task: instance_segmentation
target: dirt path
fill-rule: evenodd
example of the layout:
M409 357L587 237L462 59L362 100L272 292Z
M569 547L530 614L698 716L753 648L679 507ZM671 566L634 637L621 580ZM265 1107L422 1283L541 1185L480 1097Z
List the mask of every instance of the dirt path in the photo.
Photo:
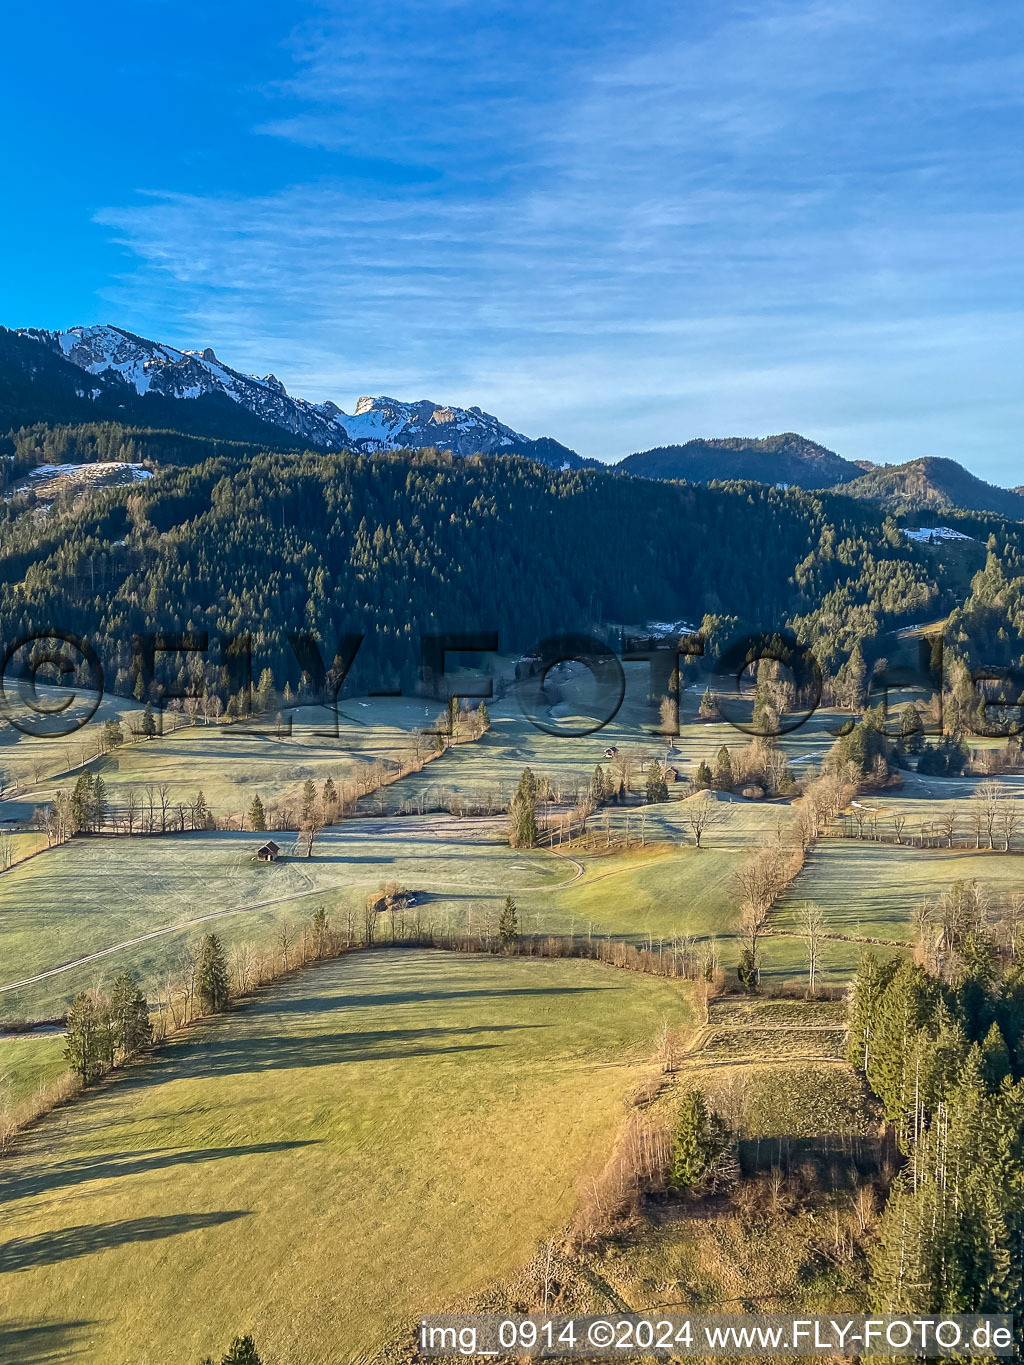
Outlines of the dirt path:
M229 907L170 925L161 927L138 936L101 949L16 982L0 985L0 995L12 991L35 984L126 949L157 938L185 930L231 914L265 908L287 902L324 894L324 889L290 894L264 901Z
M15 982L0 985L0 995L30 986L101 959L123 950L175 933L183 932L226 916L263 909L290 902L325 895L338 888L311 886L308 890L259 901L235 905L154 929L145 933L95 951ZM524 889L531 894L559 891L579 881L586 873L584 865L576 859L549 849L553 856L572 865L573 872L566 880L559 883ZM464 886L435 886L422 888L427 894L442 895L467 890ZM492 886L485 888L499 895L504 888Z

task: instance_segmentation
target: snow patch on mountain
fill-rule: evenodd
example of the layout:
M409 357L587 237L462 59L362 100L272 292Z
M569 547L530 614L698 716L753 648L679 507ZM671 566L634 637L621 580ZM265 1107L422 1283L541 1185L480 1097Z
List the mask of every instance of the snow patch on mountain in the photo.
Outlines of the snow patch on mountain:
M430 400L408 403L386 396L376 397L359 397L353 415L340 414L351 440L366 449L391 450L406 447L437 445L461 455L479 451L492 452L529 439L476 407L465 409L439 405Z
M65 331L24 330L24 334L40 341L89 374L114 374L141 395L149 393L182 400L194 400L208 394L222 394L266 421L284 429L312 445L328 449L349 448L367 452L389 451L435 445L461 456L477 452L489 453L532 446L531 440L475 406L465 409L424 400L408 403L387 396L359 398L354 413L349 415L333 402L316 403L290 396L276 375L245 375L222 362L211 348L183 350L152 341L112 325L75 326ZM570 460L558 459L560 468L569 468Z
M971 541L975 538L948 526L937 526L930 528L909 529L904 527L903 533L907 538L920 543L930 543L940 541Z

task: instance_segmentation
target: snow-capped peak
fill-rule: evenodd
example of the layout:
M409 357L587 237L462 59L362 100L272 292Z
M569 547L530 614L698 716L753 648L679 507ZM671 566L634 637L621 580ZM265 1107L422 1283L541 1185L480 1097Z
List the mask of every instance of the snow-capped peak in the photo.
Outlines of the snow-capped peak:
M526 437L475 407L467 409L440 405L430 400L406 403L388 396L373 397L362 396L357 401L353 415L340 415L350 439L363 447L383 450L439 444L459 455L480 451L489 452L527 441Z
M37 340L89 374L115 374L138 393L177 399L197 399L208 395L225 396L262 419L288 431L309 444L328 449L349 448L366 451L387 451L436 445L457 455L498 452L509 448L528 449L536 444L478 407L463 408L427 400L409 403L386 396L360 396L351 416L330 400L320 403L292 397L274 373L261 377L241 373L220 361L212 347L182 350L152 341L113 325L75 326L63 331L22 330L24 334ZM568 455L574 464L581 461L561 446L537 454L547 464Z

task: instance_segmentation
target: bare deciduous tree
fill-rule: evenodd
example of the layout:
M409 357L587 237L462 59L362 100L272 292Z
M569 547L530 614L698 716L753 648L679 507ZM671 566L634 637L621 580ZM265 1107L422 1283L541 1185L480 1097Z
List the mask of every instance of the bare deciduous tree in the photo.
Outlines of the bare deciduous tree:
M799 920L801 930L804 940L808 966L808 993L812 996L816 995L818 969L820 961L822 940L825 932L825 922L820 908L812 902L806 902L801 909Z
M686 813L687 821L694 836L696 848L702 848L702 839L707 829L722 819L722 812L714 795L708 791L698 796L689 798L686 803Z

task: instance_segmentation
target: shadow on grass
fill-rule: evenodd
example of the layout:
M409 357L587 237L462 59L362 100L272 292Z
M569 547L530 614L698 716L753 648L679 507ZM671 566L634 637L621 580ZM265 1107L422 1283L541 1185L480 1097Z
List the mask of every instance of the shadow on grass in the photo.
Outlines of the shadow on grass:
M0 1204L96 1180L119 1178L184 1165L190 1165L229 1158L287 1151L316 1144L315 1140L296 1140L240 1145L227 1147L190 1149L158 1148L129 1153L114 1153L81 1157L55 1163L51 1162L21 1169L11 1178L0 1182Z
M52 1264L130 1244L157 1240L187 1232L203 1230L248 1216L248 1210L229 1210L207 1214L176 1214L70 1227L51 1232L10 1240L0 1245L0 1275Z
M75 1338L78 1333L93 1326L92 1322L84 1320L72 1321L35 1321L16 1320L0 1325L0 1361L15 1362L19 1365L56 1365L82 1356L87 1348L87 1344L76 1344Z
M507 988L495 989L486 987L444 990L432 989L407 989L375 994L302 996L278 999L269 997L259 1005L260 1017L279 1014L312 1013L356 1008L428 1003L451 1000L526 998L578 995L617 988L602 985L598 986L562 986Z
M135 1090L163 1083L165 1067L177 1076L193 1080L283 1070L298 1070L344 1063L407 1060L497 1049L498 1042L475 1042L470 1040L484 1034L501 1034L546 1027L542 1025L521 1024L493 1025L462 1028L439 1027L300 1034L261 1034L238 1036L210 1028L204 1037L169 1051L161 1060L165 1065L141 1069L130 1085Z

